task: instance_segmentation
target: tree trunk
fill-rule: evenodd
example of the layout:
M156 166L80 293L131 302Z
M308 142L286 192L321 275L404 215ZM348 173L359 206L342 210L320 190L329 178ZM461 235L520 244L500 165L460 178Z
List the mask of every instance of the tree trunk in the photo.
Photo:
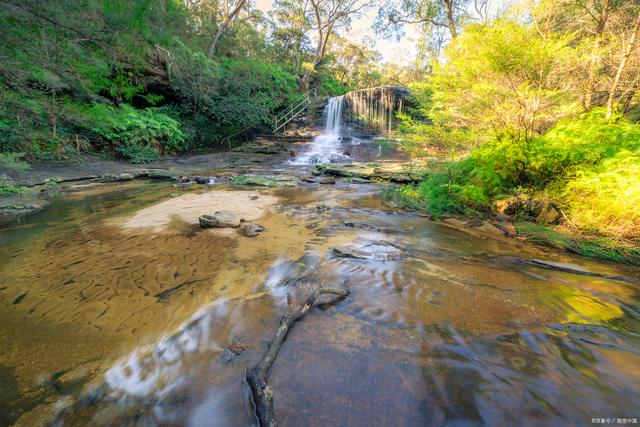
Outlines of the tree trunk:
M457 36L457 32L456 23L453 14L453 0L444 0L447 17L447 24L452 36L452 38L456 38Z
M584 100L584 106L586 110L590 109L593 103L593 97L595 86L595 76L599 62L597 57L608 18L610 6L610 0L604 0L601 13L597 23L594 44L594 55L592 58L590 63L589 74L587 89Z
M623 73L629 58L634 50L637 37L640 27L640 10L636 17L630 40L626 49L623 54L622 58L618 67L616 73L607 101L607 108L606 119L608 120L612 117L614 106L614 102L616 98L616 92L617 92L621 77Z
M323 45L325 48L330 33L330 29L323 31L322 17L321 17L319 4L315 0L311 0L311 7L313 10L318 30L318 40L315 55L314 53L313 69L306 70L302 80L305 91L310 90L311 76L318 64L322 61L323 51Z
M238 0L234 8L229 14L225 16L216 33L208 49L208 55L211 59L215 53L218 41L222 35L226 30L230 23L238 14L243 6L246 2L246 0Z

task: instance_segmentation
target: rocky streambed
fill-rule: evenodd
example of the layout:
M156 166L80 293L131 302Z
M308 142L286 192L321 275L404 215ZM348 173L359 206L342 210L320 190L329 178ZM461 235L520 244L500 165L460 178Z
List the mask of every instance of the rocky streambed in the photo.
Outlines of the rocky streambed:
M632 267L585 259L530 245L517 237L516 225L506 215L492 215L483 220L451 217L435 222L421 214L392 207L379 196L386 188L418 180L420 165L382 157L360 142L347 149L362 154L351 163L300 166L287 160L304 145L262 142L235 152L198 155L138 166L92 158L73 164L43 164L23 173L2 171L27 189L23 194L1 200L4 227L0 229L0 333L4 350L0 354L0 424L33 425L248 425L275 418L280 425L437 425L586 424L594 414L613 413L632 416L637 394L639 272ZM555 208L529 199L514 199L501 206L553 220Z
M638 332L639 273L631 267L589 260L531 246L508 236L508 225L450 219L442 223L388 206L378 195L387 186L374 178L332 175L314 168L291 168L271 155L242 155L242 161L216 169L167 167L169 179L94 178L49 194L49 206L0 230L0 305L0 334L5 349L0 354L1 424L40 425L246 425L258 422L245 378L267 351L283 317L295 312L318 288L339 287L349 291L339 303L319 302L291 327L266 378L273 393L273 412L280 425L419 425L586 424L595 414L632 412L638 399L636 367L640 359Z

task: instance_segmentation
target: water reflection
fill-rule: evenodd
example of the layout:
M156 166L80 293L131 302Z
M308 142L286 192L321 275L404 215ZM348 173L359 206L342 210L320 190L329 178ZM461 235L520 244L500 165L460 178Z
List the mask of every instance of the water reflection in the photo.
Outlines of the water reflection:
M269 377L276 392L276 413L282 425L585 425L596 416L638 416L640 349L637 283L606 278L618 275L637 278L637 274L620 266L544 252L515 242L479 238L400 212L375 210L371 186L309 191L264 190L264 196L279 198L279 204L258 220L267 230L257 238L201 233L183 220L170 224L165 231L119 228L114 218L128 218L145 206L168 199L176 190L165 185L117 187L111 192L63 198L29 223L2 231L2 338L9 350L1 354L0 363L8 368L12 392L0 396L15 415L3 416L10 421L46 420L57 402L67 397L67 408L58 415L57 423L65 425L246 425L253 422L242 379L246 368L258 360L290 299L300 302L314 285L348 282L352 294L338 305L314 311L293 328ZM598 277L503 261L510 256L566 263L609 276ZM229 191L223 186L179 191ZM77 375L78 366L91 373L87 378Z

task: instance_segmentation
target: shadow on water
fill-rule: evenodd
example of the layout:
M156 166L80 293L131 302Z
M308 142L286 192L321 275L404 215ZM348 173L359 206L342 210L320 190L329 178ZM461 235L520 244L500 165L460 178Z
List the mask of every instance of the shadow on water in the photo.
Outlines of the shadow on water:
M639 277L625 267L545 252L511 241L484 239L438 225L416 216L381 208L375 185L350 186L328 189L260 190L259 196L279 198L257 221L267 229L256 238L202 231L176 217L163 229L123 227L128 217L159 201L175 199L179 205L181 194L240 191L223 186L174 188L165 184L138 183L62 194L47 210L1 232L0 329L4 349L0 355L0 422L38 425L54 418L55 425L248 425L254 422L243 379L246 368L257 363L287 306L287 293L299 303L314 285L348 282L351 296L337 305L313 311L292 329L268 378L275 391L275 411L281 425L587 425L593 417L637 417L640 385L639 284L504 261L511 257L568 263L576 268L612 276Z

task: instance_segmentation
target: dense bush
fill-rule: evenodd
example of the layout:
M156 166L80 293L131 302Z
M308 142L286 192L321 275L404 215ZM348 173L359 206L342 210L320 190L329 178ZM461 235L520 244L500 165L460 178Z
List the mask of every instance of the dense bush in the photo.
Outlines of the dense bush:
M150 108L142 110L123 104L116 108L100 104L84 107L84 115L81 124L92 131L102 142L103 146L109 151L137 163L155 160L158 153L173 152L179 152L186 148L184 135L178 121L155 109Z
M249 127L270 126L273 113L280 107L292 101L297 91L296 78L279 66L254 61L248 59L213 61L199 53L195 53L182 45L177 45L176 60L171 70L172 84L181 97L183 103L177 107L188 126L193 138L201 145L211 145L230 135Z
M180 151L188 145L211 145L250 126L268 126L274 113L293 99L298 89L296 76L265 58L256 59L250 49L240 49L232 59L219 56L211 59L204 53L215 27L210 10L185 7L184 3L171 0L125 0L80 2L73 11L59 2L36 0L21 5L0 8L0 23L5 30L0 35L0 151L27 152L30 159L64 158L77 144L68 141L88 141L96 148L117 156L139 161L153 158L152 149L159 153ZM262 37L249 24L239 23L233 29L239 37ZM163 105L163 112L144 108Z
M640 241L640 154L637 150L633 152L624 149L592 168L584 169L578 169L573 177L557 189L557 195L567 207L572 222L581 229Z
M494 199L518 192L538 193L543 192L560 204L574 225L584 230L631 239L640 239L640 126L621 118L615 123L606 120L602 108L594 111L560 121L545 134L532 140L515 143L508 140L493 140L474 150L461 160L445 162L423 182L414 187L404 188L399 194L408 203L416 203L436 216L449 212L481 209Z
M498 20L489 25L468 25L464 32L447 47L445 52L447 59L437 68L430 82L433 91L432 100L434 108L440 111L448 126L465 128L474 131L477 139L486 140L494 138L515 141L530 139L543 132L558 119L573 111L577 111L578 105L575 94L567 89L566 78L570 71L580 60L569 46L570 39L553 33L541 38L535 28L506 20Z

